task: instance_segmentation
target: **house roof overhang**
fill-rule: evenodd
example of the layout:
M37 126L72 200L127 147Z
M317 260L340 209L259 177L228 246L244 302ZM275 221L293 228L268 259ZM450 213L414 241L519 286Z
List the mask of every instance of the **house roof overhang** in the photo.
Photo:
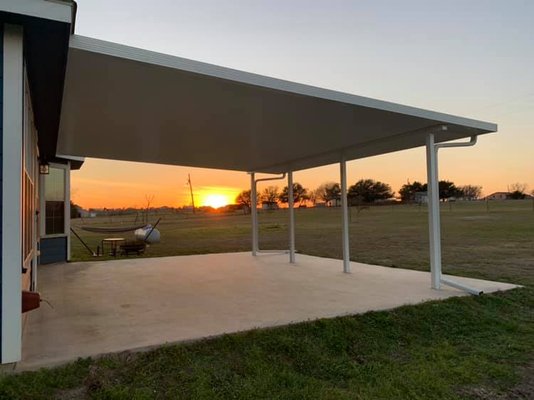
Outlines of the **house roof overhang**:
M59 153L78 156L231 170L277 173L304 169L338 162L343 158L347 160L362 158L424 145L428 132L436 132L436 142L450 141L497 131L495 124L397 104L267 77L85 37L73 35L70 42L58 144Z
M66 161L56 155L56 151L64 83L70 37L75 17L75 3L62 1L26 0L6 0L0 4L0 23L11 24L22 26L25 64L28 77L34 115L34 120L38 133L39 153L42 161L51 162L62 162ZM74 168L81 166L81 162L75 162Z

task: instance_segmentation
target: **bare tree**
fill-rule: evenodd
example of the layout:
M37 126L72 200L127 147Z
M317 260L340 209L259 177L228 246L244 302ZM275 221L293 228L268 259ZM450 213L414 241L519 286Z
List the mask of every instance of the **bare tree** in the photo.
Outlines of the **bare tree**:
M262 200L268 202L273 203L277 201L279 196L279 188L276 186L269 186L264 189L264 190L261 196Z
M509 185L509 192L518 192L523 194L526 192L528 185L524 183L514 183Z
M526 196L525 192L526 192L528 185L524 183L514 183L510 185L509 186L509 197L512 199L524 199Z
M145 201L146 203L145 208L144 219L144 223L148 223L148 219L149 213L151 207L151 203L152 203L155 197L155 195L153 194L151 195L145 194Z
M482 186L470 185L463 185L465 186L461 186L457 189L460 191L462 197L463 197L469 200L475 200L481 197L482 190Z

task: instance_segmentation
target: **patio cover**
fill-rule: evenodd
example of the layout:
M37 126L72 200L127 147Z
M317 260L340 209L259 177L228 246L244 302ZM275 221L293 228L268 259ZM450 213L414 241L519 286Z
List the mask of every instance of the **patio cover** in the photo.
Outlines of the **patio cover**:
M459 139L496 131L495 124L445 114L281 80L85 37L73 35L70 42L57 153L78 156L222 169L276 173L304 169L339 162L342 156L346 161L425 145L428 132L436 129L436 142Z

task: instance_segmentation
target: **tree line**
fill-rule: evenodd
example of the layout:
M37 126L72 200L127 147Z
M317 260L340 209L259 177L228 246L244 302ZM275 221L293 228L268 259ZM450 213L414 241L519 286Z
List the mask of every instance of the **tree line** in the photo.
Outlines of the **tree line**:
M387 183L371 179L362 179L347 188L348 205L372 204L393 199L395 193ZM341 188L339 183L327 182L312 190L305 188L299 183L293 183L293 190L294 202L298 207L308 201L315 205L320 201L332 205L338 205L341 199ZM469 200L475 200L481 197L483 187L476 185L468 185L458 186L447 180L440 180L439 185L439 199L444 200L455 198L461 198ZM402 202L415 202L422 201L427 191L427 184L416 181L404 184L400 189L398 194ZM288 204L288 186L284 186L281 191L278 186L268 186L262 192L258 193L256 204L264 202ZM251 190L244 190L236 197L236 203L244 206L251 207Z
M348 187L347 194L350 206L359 203L371 203L392 198L394 193L388 184L370 179L363 179ZM339 183L327 182L312 190L305 188L299 183L293 183L293 199L295 204L299 206L308 201L312 202L315 206L316 202L322 201L326 203L339 202L341 198L341 188ZM287 204L289 199L289 191L288 186L284 186L280 192L278 186L267 186L257 197L257 204L261 202ZM251 190L244 190L236 197L236 203L249 207L251 207Z
M441 200L446 200L452 198L461 198L469 200L475 200L481 197L483 187L475 185L470 185L456 186L453 182L446 180L442 180L438 182L439 198ZM426 194L428 188L426 183L422 183L414 180L413 184L409 182L403 185L399 191L400 198L404 202L412 202L417 201L418 194Z
M376 203L393 199L395 194L389 184L371 179L361 179L347 189L347 197L349 206ZM299 183L293 183L294 203L299 206L308 201L315 205L321 201L330 205L338 206L341 199L341 188L339 183L327 182L312 190L305 188ZM446 180L440 180L438 184L439 190L439 199L443 201L453 199L476 200L482 197L482 186L470 184L457 186L454 182ZM399 189L398 195L401 201L407 203L424 202L427 195L427 184L416 181L408 182ZM288 204L288 186L284 186L280 192L278 186L267 186L257 197L257 204L264 202ZM523 199L528 196L526 184L515 183L508 186L508 199ZM250 190L244 190L236 197L236 203L247 207L251 206ZM534 189L531 194L534 196Z

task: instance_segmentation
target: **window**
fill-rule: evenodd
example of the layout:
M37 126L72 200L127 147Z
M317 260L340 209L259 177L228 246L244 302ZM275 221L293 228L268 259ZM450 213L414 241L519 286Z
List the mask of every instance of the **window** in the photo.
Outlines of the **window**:
M65 234L65 169L57 168L51 166L48 175L45 175L44 187L45 189L45 232L47 235L60 234Z
M33 116L33 111L31 105L31 99L26 76L24 82L25 88L24 97L23 142L22 155L23 159L22 188L22 243L24 268L30 268L34 254L36 230L37 186L38 171L37 170L37 134L34 123Z
M26 260L32 253L34 245L34 214L35 212L34 185L29 175L25 171L23 178L23 197L22 212L23 223L22 227L23 247L23 260Z

